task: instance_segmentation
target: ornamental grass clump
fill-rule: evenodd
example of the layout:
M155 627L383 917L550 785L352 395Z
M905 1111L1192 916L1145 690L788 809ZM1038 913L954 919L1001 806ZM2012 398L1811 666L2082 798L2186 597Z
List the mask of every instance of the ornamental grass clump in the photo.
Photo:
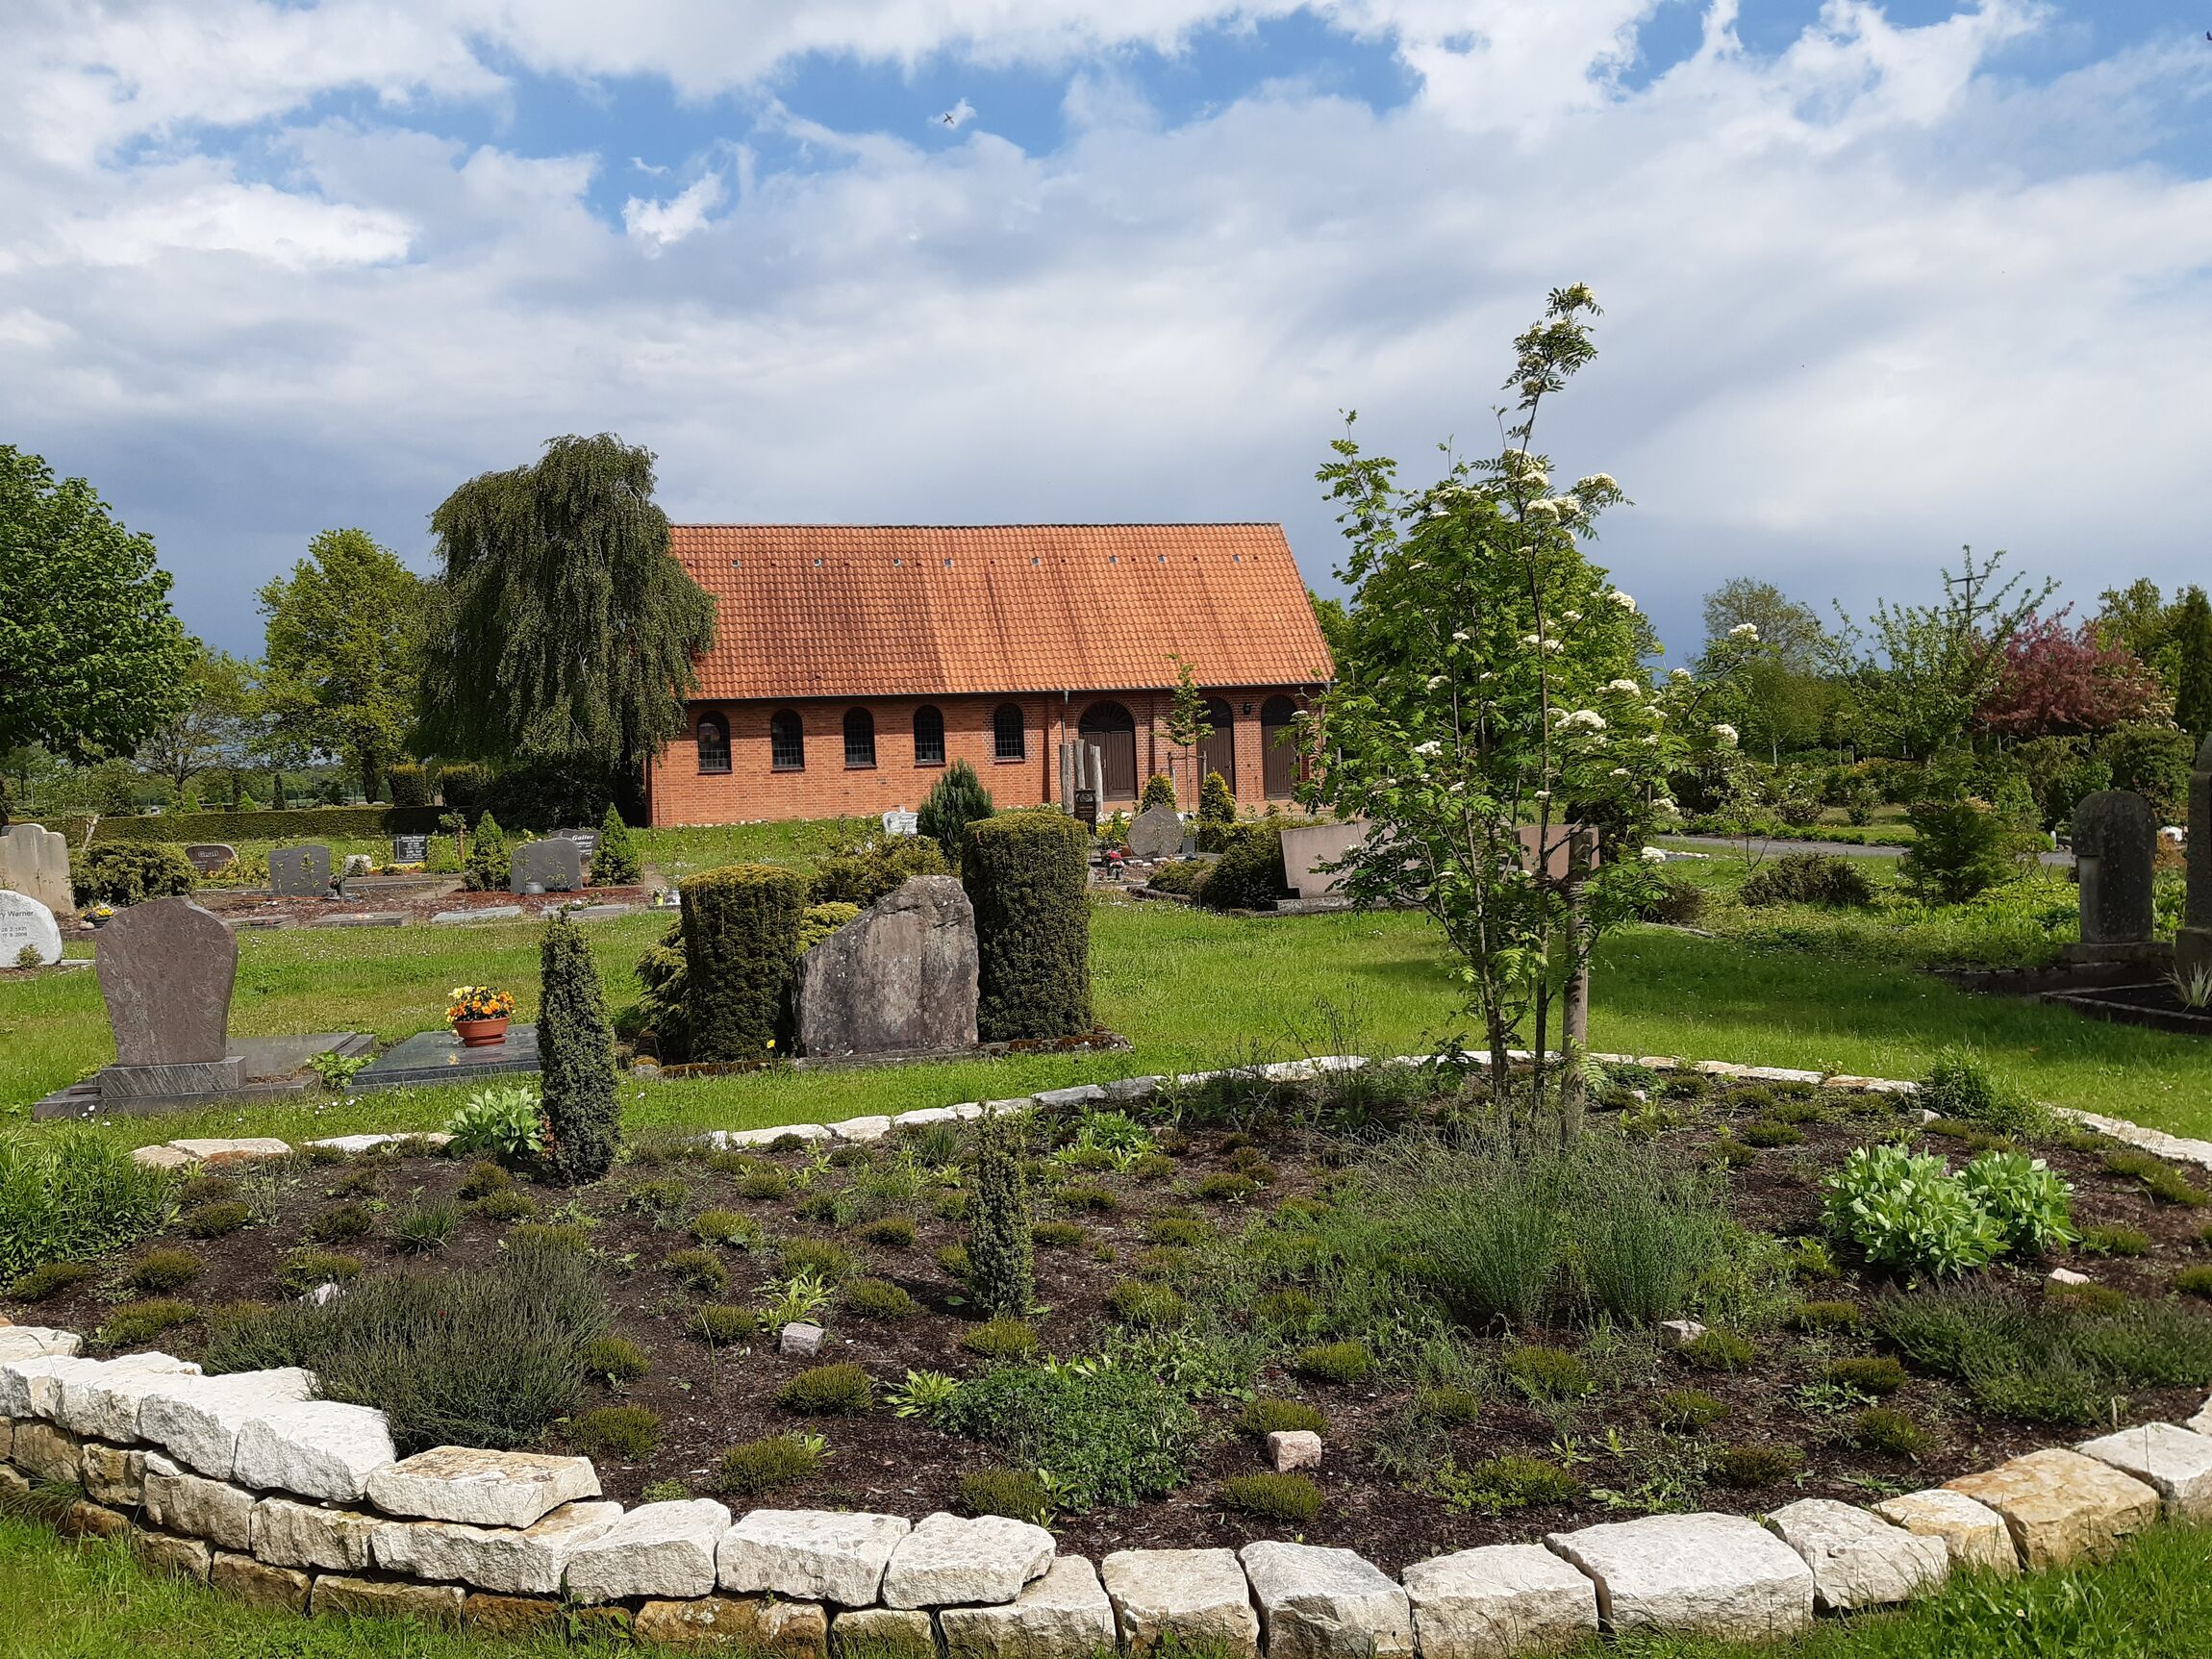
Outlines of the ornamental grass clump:
M781 1433L726 1449L717 1465L713 1481L714 1490L725 1496L750 1497L795 1483L815 1474L828 1454L825 1443L817 1436Z
M1185 1396L1145 1370L1104 1358L1048 1366L1001 1366L963 1384L942 1412L938 1426L993 1448L1016 1467L1050 1470L1065 1511L1079 1513L1099 1506L1123 1506L1163 1496L1183 1486L1200 1439L1200 1422Z
M1048 1524L1053 1515L1052 1492L1037 1471L993 1467L963 1473L958 1483L961 1504L972 1516L1000 1516L1039 1525Z
M637 1463L650 1457L662 1442L662 1420L658 1414L639 1406L617 1405L595 1408L577 1417L569 1426L569 1437L581 1452L593 1456Z
M1319 1486L1302 1474L1267 1472L1230 1477L1222 1483L1221 1503L1227 1510L1283 1525L1305 1525L1319 1517L1324 1499Z
M14 1279L45 1264L83 1261L128 1245L164 1224L172 1212L174 1184L168 1173L138 1164L127 1149L91 1131L71 1127L54 1130L0 1133L0 1281Z
M1324 1433L1327 1426L1326 1415L1320 1409L1300 1401L1263 1397L1248 1402L1237 1420L1238 1431L1263 1441L1269 1433L1302 1431Z
M803 1370L784 1384L775 1394L776 1404L789 1411L807 1416L863 1416L874 1406L873 1391L866 1372L858 1364L842 1362Z
M1291 1362L1291 1368L1295 1374L1313 1381L1343 1384L1365 1381L1373 1373L1376 1364L1373 1354L1365 1344L1355 1341L1345 1341L1308 1347L1295 1355Z

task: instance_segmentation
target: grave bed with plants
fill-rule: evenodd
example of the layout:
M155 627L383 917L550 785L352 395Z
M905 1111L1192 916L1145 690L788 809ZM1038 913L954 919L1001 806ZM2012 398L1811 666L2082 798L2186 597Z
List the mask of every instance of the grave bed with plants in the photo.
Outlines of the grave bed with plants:
M2212 1258L2199 1174L2042 1116L1959 1062L1909 1095L1614 1067L1596 1087L1586 1134L1562 1152L1556 1128L1501 1126L1478 1068L1376 1066L1292 1083L1235 1073L1134 1098L995 1115L1005 1156L978 1169L976 1123L943 1120L863 1141L784 1137L740 1147L634 1139L613 1177L573 1193L531 1180L526 1095L491 1096L443 1149L410 1142L194 1175L141 1197L147 1228L126 1245L33 1268L7 1286L0 1311L21 1322L89 1331L95 1355L155 1347L220 1371L306 1365L328 1395L386 1410L399 1455L443 1444L588 1452L609 1497L631 1503L692 1495L755 1507L1010 1514L1053 1524L1065 1552L1231 1545L1272 1535L1353 1548L1390 1571L1439 1552L1670 1510L1766 1512L1803 1496L1870 1502L2123 1425L2188 1418L2212 1376ZM1317 1430L1321 1466L1277 1474L1267 1434ZM1025 1240L1034 1265L1025 1316L1002 1308ZM819 1352L782 1352L790 1323L820 1325Z

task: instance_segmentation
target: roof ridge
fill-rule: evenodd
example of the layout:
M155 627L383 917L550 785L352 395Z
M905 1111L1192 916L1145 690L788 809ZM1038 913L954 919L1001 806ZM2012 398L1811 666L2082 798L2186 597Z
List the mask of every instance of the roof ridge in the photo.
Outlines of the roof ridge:
M1077 520L963 522L923 522L776 520L770 521L669 520L671 529L736 529L758 530L790 529L867 530L989 530L1082 529L1283 528L1283 521L1260 519Z

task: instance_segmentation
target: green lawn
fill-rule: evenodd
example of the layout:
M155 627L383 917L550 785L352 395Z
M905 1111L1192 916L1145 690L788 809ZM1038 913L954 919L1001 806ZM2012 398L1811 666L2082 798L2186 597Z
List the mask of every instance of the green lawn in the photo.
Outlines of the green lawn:
M2037 1574L2007 1582L1965 1575L1937 1596L1905 1611L1822 1622L1813 1635L1800 1641L1746 1647L1691 1640L1636 1640L1588 1645L1577 1659L1613 1654L1638 1659L2198 1659L2212 1647L2212 1532L2177 1527L2149 1534L2110 1565ZM0 1659L204 1659L211 1655L285 1655L291 1659L553 1659L554 1654L619 1650L610 1646L503 1642L429 1629L402 1621L314 1620L245 1608L200 1587L149 1575L116 1544L71 1545L32 1522L0 1520Z
M628 1084L631 1123L731 1128L833 1118L1023 1093L1070 1082L1341 1049L1397 1053L1424 1047L1453 1028L1453 985L1426 921L1409 915L1225 918L1178 907L1102 901L1095 912L1093 963L1099 1018L1133 1041L1131 1051ZM2212 1135L2212 1043L2093 1021L2039 1003L1964 994L1868 952L1801 949L1774 937L1711 941L1676 931L1636 927L1608 941L1595 981L1593 1037L1596 1047L1917 1077L1947 1044L1975 1043L2000 1074L2048 1100L2114 1114L2183 1133ZM445 990L461 981L508 985L534 1013L537 932L533 924L486 924L465 928L322 929L242 935L232 1028L242 1035L365 1028L388 1040L440 1024ZM85 970L0 984L0 1111L21 1115L35 1098L113 1058L96 983ZM193 1133L336 1134L361 1129L438 1126L454 1106L453 1091L433 1089L113 1124L112 1132L138 1142ZM637 993L630 965L666 920L641 915L591 925L609 997L619 1006Z

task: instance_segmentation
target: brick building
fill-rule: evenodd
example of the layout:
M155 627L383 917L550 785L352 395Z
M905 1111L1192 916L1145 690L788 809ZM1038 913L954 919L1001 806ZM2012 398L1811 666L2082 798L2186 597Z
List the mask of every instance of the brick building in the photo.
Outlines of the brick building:
M1188 759L1167 737L1178 654L1193 665L1218 732L1200 753L1198 774L1219 769L1247 808L1290 796L1296 761L1280 738L1333 669L1281 526L1245 523L950 527L674 525L670 551L717 603L716 643L701 662L686 732L649 768L650 822L668 825L874 814L917 806L949 762L967 759L1002 808L1057 800L1059 744L1078 736L1101 748L1105 811L1135 802L1148 775L1171 770L1186 808L1196 800Z

